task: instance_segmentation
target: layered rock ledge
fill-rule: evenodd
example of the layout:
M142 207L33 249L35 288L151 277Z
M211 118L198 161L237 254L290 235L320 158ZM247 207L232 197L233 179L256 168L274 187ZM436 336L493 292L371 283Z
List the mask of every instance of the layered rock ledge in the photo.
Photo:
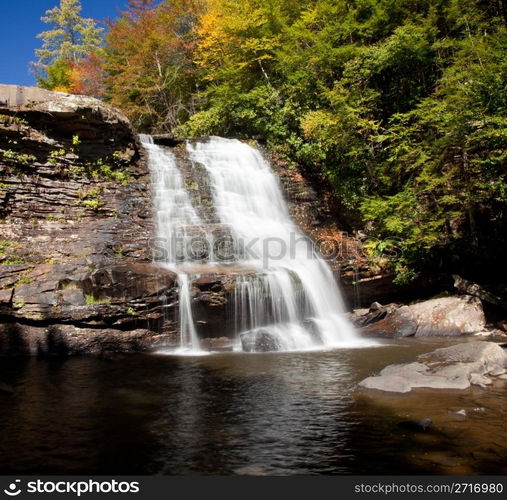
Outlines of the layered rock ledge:
M166 296L165 305L174 303L175 275L151 263L150 239L153 232L149 173L135 133L124 115L96 99L23 87L0 84L0 354L30 354L94 352L143 349L159 339L163 324L171 329L171 310L164 310L161 296Z
M149 170L136 135L125 115L96 99L18 86L0 85L0 354L39 354L139 350L174 341L177 337L178 293L175 273L152 263L151 241L154 234ZM331 240L337 247L329 262L345 288L348 304L364 301L392 294L389 278L371 270L363 253L360 239L346 234L333 216L329 199L317 195L311 183L298 171L270 157L284 187L291 214L305 232L324 246ZM228 269L197 269L192 291L194 317L199 336L220 338L234 329L230 307L235 277L249 270ZM186 186L193 201L203 209L202 217L210 224L217 224L216 214L209 208L211 193L199 166L185 159L184 144L158 137L179 158Z

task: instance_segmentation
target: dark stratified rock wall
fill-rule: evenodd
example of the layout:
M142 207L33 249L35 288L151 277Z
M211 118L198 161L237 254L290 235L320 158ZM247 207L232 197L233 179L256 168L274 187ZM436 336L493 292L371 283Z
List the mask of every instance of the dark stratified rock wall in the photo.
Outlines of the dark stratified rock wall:
M150 238L153 234L149 173L136 137L127 119L119 112L95 99L20 87L0 85L0 353L98 352L105 350L138 350L163 340L159 333L174 334L174 308L162 306L175 303L175 275L151 264Z

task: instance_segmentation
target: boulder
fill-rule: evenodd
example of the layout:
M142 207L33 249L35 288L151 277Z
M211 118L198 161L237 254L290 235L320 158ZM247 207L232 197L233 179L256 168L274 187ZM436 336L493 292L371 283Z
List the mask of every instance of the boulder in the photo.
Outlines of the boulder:
M210 351L219 352L229 352L233 350L233 343L231 339L227 337L221 337L217 338L207 338L201 340L201 347L206 350Z
M362 332L369 336L406 337L413 336L419 337L440 336L457 336L479 332L484 330L486 323L481 301L475 297L464 295L431 299L423 302L401 307L396 304L391 304L382 308L377 307L372 311L356 319L354 323L359 326L363 325Z
M378 376L369 377L360 382L359 386L364 388L392 392L404 393L409 392L414 388L453 389L465 389L473 385L485 386L491 384L491 380L485 375L492 372L500 373L507 364L507 353L496 343L479 341L460 344L445 348L441 348L429 353L418 356L417 361L413 363L390 365L383 369Z
M478 332L484 330L486 323L482 305L480 299L467 295L460 296L444 297L426 301L409 306L417 324L416 337L439 336L456 336Z
M19 116L29 115L40 124L49 124L63 134L78 134L80 138L87 140L97 140L103 145L109 142L132 142L134 137L132 126L126 116L116 109L93 97L50 91L36 87L26 87L0 84L0 108L16 111Z
M432 420L429 418L423 418L423 419L403 421L398 423L398 427L415 432L426 432L432 425Z
M349 320L357 327L365 327L381 320L394 313L397 309L401 307L401 304L394 303L386 305L382 305L377 302L373 302L368 310L362 309L354 310L352 314L349 316Z
M505 367L507 364L507 355L504 349L499 345L493 342L478 341L472 342L465 342L448 347L436 349L435 351L419 355L417 359L426 364L445 365L461 363L466 364L471 364L472 367L477 367L479 373L485 373L485 370L492 370L498 367Z
M364 334L374 336L401 337L407 337L415 335L418 325L409 306L401 306L390 311L386 308L386 316L382 319L366 326L362 330Z
M242 350L245 352L265 352L278 351L281 347L278 338L273 334L267 330L263 329L259 329L241 333L240 338L242 346Z

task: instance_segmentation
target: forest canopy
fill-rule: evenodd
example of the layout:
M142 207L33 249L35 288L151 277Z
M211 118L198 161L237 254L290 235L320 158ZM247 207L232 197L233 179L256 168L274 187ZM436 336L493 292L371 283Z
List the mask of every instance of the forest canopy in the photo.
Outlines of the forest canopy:
M181 137L216 135L263 139L268 147L313 175L323 177L331 185L342 213L347 214L351 225L379 238L396 238L403 251L392 263L400 282L411 280L427 268L479 265L506 248L507 149L507 0L241 0L130 0L121 16L107 24L105 32L79 16L79 0L61 0L60 10L47 11L46 19L54 28L40 35L45 44L38 53L41 85L59 90L95 95L122 109L141 132L169 132Z

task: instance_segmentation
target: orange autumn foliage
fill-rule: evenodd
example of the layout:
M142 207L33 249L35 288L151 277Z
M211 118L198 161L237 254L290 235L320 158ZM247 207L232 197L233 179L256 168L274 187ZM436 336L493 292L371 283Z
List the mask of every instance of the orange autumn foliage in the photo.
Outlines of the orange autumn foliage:
M105 92L105 73L101 56L97 52L93 52L84 59L75 64L70 65L69 79L70 83L69 92L75 94L87 95L97 97L103 97Z
M193 26L203 6L203 0L181 0L165 1L156 5L151 1L134 0L130 2L128 8L118 20L111 24L106 40L107 44L105 60L107 95L113 105L125 110L135 126L142 130L157 130L164 131L173 129L194 112L191 96L196 87L195 75L196 69L192 56L192 51L195 44Z

